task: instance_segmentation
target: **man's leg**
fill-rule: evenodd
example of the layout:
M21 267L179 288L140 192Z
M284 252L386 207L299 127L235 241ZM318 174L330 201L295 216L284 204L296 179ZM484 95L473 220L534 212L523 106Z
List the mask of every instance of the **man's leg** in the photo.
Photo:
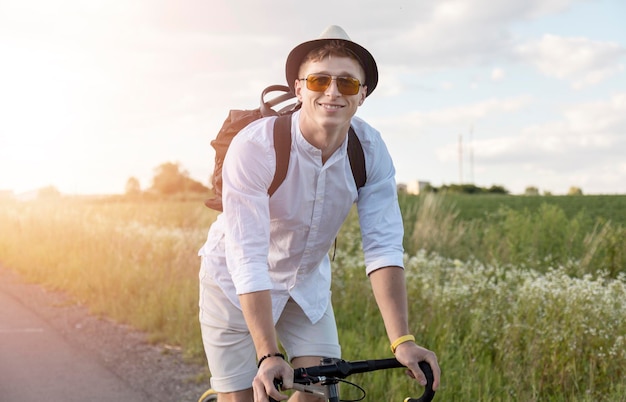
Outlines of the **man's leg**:
M307 356L303 356L292 359L292 365L294 368L309 367L319 365L322 358L321 357ZM319 402L321 401L320 397L315 395L307 394L300 392L295 392L290 398L287 402Z
M257 372L255 348L242 313L224 294L217 284L207 275L205 270L201 268L200 281L200 320L203 343L211 375L211 387L218 392L218 402L252 402L252 381ZM207 263L206 258L203 258L203 264Z
M246 390L228 393L218 393L218 397L217 402L253 402L253 392L251 388Z
M332 306L329 305L323 317L317 323L311 323L302 310L291 298L287 304L276 326L279 338L289 357L294 368L315 366L321 363L322 357L341 358L341 349L339 345L336 323ZM318 396L299 392L295 392L289 400L291 402L321 402Z

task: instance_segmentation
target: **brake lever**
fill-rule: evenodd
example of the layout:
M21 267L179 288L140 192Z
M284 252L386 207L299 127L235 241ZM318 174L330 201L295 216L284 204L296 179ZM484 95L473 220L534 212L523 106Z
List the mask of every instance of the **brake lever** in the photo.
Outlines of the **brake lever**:
M325 386L317 385L313 385L316 381L312 381L306 384L298 383L294 382L292 390L323 397L324 398L328 399L328 394L327 390ZM282 380L274 379L274 385L277 390L281 391L283 386ZM269 402L277 402L273 398L269 397Z

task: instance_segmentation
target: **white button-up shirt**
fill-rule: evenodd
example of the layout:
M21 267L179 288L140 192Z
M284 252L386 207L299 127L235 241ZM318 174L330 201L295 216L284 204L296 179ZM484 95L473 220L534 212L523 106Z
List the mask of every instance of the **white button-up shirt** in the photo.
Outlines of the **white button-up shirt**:
M361 142L364 152L367 177L367 183L357 192L347 153L347 141L323 164L321 150L313 146L303 137L298 125L299 111L292 116L292 142L288 172L284 181L270 199L267 192L275 173L276 161L273 139L274 118L267 118L256 121L241 131L233 140L228 150L223 167L223 211L209 230L207 241L198 253L206 259L204 274L210 275L234 304L240 308L237 295L270 289L272 295L273 315L276 323L290 296L301 308L314 324L322 317L330 300L331 270L328 253L353 204L357 202L367 274L384 266L403 266L403 224L397 200L394 165L379 132L357 117L351 122Z

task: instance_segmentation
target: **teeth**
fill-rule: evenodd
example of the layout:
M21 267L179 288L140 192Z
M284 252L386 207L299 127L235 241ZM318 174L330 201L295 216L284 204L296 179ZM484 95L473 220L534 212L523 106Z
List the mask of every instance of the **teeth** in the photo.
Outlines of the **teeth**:
M322 104L321 106L327 109L338 109L342 107L338 105L332 105Z

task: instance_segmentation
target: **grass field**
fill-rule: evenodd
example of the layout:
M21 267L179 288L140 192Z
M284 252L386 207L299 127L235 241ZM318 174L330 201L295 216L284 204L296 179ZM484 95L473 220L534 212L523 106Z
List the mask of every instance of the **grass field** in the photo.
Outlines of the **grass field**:
M464 260L477 259L486 264L508 264L525 267L543 272L559 267L565 267L571 275L608 273L612 278L621 273L626 274L626 224L621 223L626 219L626 196L528 197L524 196L472 195L421 196L401 195L400 201L405 221L405 248L410 254L422 249L436 252L442 256Z
M624 225L613 222L612 210L583 205L585 197L574 197L587 212L565 212L556 205L520 206L495 206L489 214L464 215L460 210L473 200L454 201L437 198L400 198L407 229L406 265L413 327L419 342L437 352L443 369L443 383L436 400L545 401L626 401L626 267L622 265L624 249ZM25 203L0 201L0 262L31 280L68 293L76 302L88 305L93 313L107 316L150 333L151 341L181 346L190 359L203 359L197 316L197 251L216 215L197 200L84 200L63 198ZM345 359L389 357L388 342L365 276L356 215L352 214L340 232L334 267L333 297ZM399 373L378 373L354 380L367 386L369 401L400 400L409 394L419 394L419 388ZM542 244L551 244L547 254L537 248ZM545 255L557 255L546 264ZM626 197L618 198L617 205L623 205ZM474 199L479 205L486 205L482 198ZM476 248L491 251L481 255ZM353 392L345 386L346 398ZM544 259L533 264L533 258Z
M482 219L502 208L509 208L513 210L535 212L544 204L553 205L562 210L567 218L571 219L581 214L588 218L591 223L600 220L610 221L617 225L626 226L626 196L620 195L557 196L519 196L487 194L475 195L449 194L444 197L446 201L456 206L459 211L459 217L464 220Z

